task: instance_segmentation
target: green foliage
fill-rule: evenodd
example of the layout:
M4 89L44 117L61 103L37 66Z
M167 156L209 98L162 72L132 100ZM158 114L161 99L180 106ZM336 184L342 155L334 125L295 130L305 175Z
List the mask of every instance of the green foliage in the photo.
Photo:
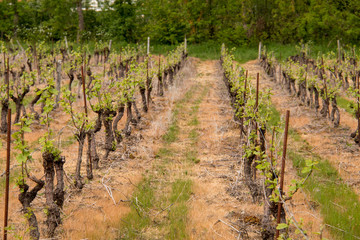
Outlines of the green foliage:
M118 0L114 1L99 1L95 6L91 6L89 1L83 1L83 12L85 28L85 32L79 33L82 40L99 39L116 39L122 41L133 42L144 41L148 35L155 42L166 44L177 44L183 41L185 34L191 43L198 43L210 40L236 46L267 40L285 43L294 43L300 40L333 43L338 39L354 43L360 39L360 4L357 0L341 1L326 1L318 0L304 1L282 0L269 1L257 0L213 0L209 1L193 0L184 1L156 0ZM12 1L8 0L0 2L0 31L2 39L9 39L19 37L32 41L39 40L55 41L60 40L67 36L69 40L77 38L78 30L78 15L76 8L78 1L70 0L57 1L53 0L46 0Z

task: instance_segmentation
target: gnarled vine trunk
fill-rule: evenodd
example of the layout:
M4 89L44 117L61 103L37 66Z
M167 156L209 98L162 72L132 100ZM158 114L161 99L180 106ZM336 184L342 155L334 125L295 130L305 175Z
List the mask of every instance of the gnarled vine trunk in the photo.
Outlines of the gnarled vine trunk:
M75 187L79 189L83 189L83 185L81 177L81 167L83 151L86 134L85 130L81 129L76 135L76 139L77 139L79 145L78 148L78 156L76 165L75 178Z
M36 216L31 207L31 205L32 201L36 198L37 194L43 187L45 183L44 181L36 179L36 185L30 192L29 190L29 186L25 183L20 181L19 183L20 193L18 197L18 198L22 205L22 210L26 216L29 226L30 239L33 240L37 240L40 238L40 234L38 226L38 222Z
M116 143L114 140L113 127L112 122L113 124L113 117L115 116L116 112L112 110L108 109L104 109L102 113L102 121L104 125L105 129L105 153L104 157L105 161L107 159L110 152L110 151L114 151L116 148Z
M1 102L1 125L0 129L1 133L6 133L7 131L7 117L9 105L9 103L8 99L3 99Z
M45 176L45 187L46 207L46 211L47 217L45 221L47 227L46 232L46 236L50 238L54 237L56 228L61 222L60 214L60 210L59 206L55 203L54 192L54 178L55 174L54 167L54 163L57 157L51 152L46 151L42 154L43 160L43 165Z

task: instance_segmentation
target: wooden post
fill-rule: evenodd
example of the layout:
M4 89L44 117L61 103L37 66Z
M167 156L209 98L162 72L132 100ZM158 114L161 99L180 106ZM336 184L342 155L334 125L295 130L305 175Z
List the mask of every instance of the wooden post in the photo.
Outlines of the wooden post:
M161 67L161 57L159 55L159 65L158 72L160 75Z
M83 66L81 66L81 68L82 82L83 88L84 104L85 116L88 117L87 108L86 94L85 83L85 76L83 68Z
M263 43L259 42L259 46L258 55L258 60L260 61L261 58L261 54L262 44Z
M86 123L88 123L88 117L87 106L86 95L85 80L85 76L83 68L83 66L81 66L82 83L84 102L84 110L86 119ZM90 170L92 173L92 163L91 152L89 155Z
M247 85L248 70L246 70L245 78L244 83L244 84L243 101L241 111L240 122L241 120L240 133L240 140L242 140L242 137L244 129L244 120L243 116L242 116L245 110L246 93Z
M57 60L59 61L56 61L56 74L57 72L56 79L56 89L58 92L56 98L56 104L58 104L60 100L61 86L61 68L62 68L61 64L61 60Z
M103 73L103 77L107 76L106 75L106 68L105 64L106 64L104 60Z
M7 59L7 72L6 77L7 93L7 98L9 105L10 103L10 97L9 93L10 89L10 76L9 61L9 56Z
M3 55L4 67L4 75L6 71L6 54L4 51Z
M150 53L150 37L148 37L147 40L147 55L151 54Z
M187 52L187 39L185 34L184 46L185 50L185 55Z
M338 55L339 63L341 63L341 49L340 40L337 40Z
M112 40L110 40L109 43L109 51L111 51L112 44Z
M258 106L259 90L259 73L257 73L256 88L256 94L255 111L255 132L256 138L255 143L256 147L258 144L257 140L258 134L258 124L256 118L256 114L258 111ZM254 169L253 176L253 180L255 181L257 177L256 174L256 166Z
M257 73L256 89L256 97L255 110L257 113L258 109L258 104L259 90L259 73Z
M65 35L64 40L65 38L65 43L67 54L69 54L68 49L68 45L67 38Z
M285 163L287 147L288 130L289 122L290 112L291 111L287 110L286 115L285 130L284 134L283 149L282 162L280 180L280 184L279 193L281 197L282 194L284 181ZM279 224L281 219L281 215L282 203L280 197L279 199L278 205L277 220L277 225ZM277 228L275 238L276 240L279 236L279 231Z
M7 149L6 168L6 174L5 193L5 199L4 218L4 223L3 236L3 240L7 240L7 236L8 218L9 196L9 190L10 170L10 152L11 132L11 108L8 109L7 120Z
M359 95L360 93L360 88L359 77L358 74L356 77L357 81L357 86L358 90L357 93L357 97L358 113L357 111L358 115L357 117L358 119L358 129L357 136L359 141L360 139L360 101L359 103L360 99ZM359 143L360 145L360 140Z

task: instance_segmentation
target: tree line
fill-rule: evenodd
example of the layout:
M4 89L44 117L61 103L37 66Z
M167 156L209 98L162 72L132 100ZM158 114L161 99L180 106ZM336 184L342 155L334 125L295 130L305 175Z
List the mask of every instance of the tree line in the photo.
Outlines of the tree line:
M360 2L356 0L215 0L101 0L94 1L86 0L29 0L25 1L11 0L2 0L0 4L0 31L2 40L18 39L56 41L66 36L69 40L75 40L80 41L114 39L129 42L137 42L149 36L155 41L162 44L176 44L183 41L185 34L190 42L200 42L209 41L224 42L231 45L249 44L260 41L274 41L284 43L293 43L301 40L328 43L340 39L345 42L354 43L360 39Z

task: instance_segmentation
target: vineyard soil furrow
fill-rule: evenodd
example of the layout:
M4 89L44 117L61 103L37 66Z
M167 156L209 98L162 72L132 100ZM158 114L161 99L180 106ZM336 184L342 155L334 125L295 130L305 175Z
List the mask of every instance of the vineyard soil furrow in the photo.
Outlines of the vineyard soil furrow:
M204 100L200 105L199 112L199 123L200 136L198 145L199 153L198 157L200 162L194 166L192 177L193 183L193 196L190 202L189 219L188 228L190 235L190 239L238 239L257 239L254 232L259 231L262 207L252 203L251 196L243 181L241 171L241 163L242 149L239 136L239 129L237 125L233 120L233 110L230 105L230 100L221 74L220 67L217 61L207 61L199 66L198 71L203 75L196 80L209 86L209 91Z

